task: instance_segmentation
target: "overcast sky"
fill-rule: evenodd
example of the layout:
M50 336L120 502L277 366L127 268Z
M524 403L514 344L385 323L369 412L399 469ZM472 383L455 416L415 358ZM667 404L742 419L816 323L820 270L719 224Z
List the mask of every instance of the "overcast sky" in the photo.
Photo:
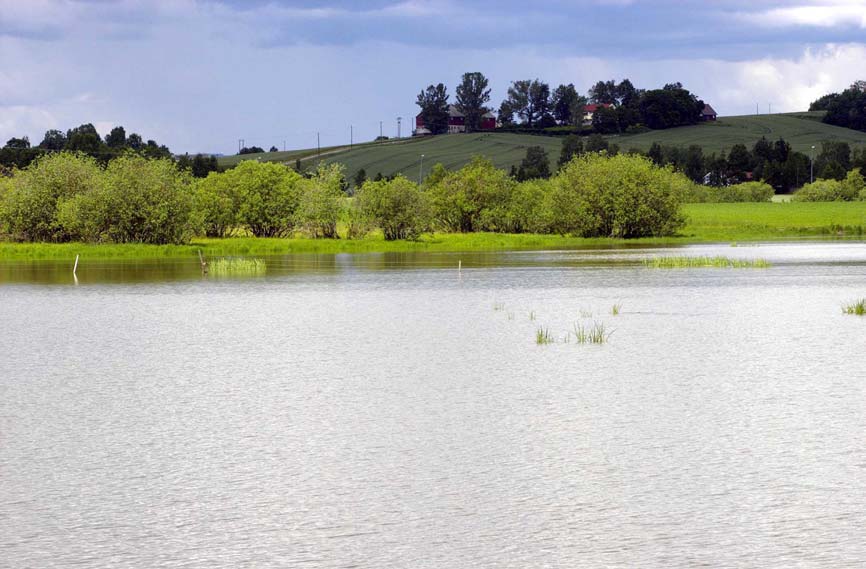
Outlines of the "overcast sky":
M317 130L323 146L347 143L351 124L357 141L374 138L383 120L385 135L396 136L396 116L404 116L404 132L416 113L415 96L427 84L444 81L451 95L463 71L481 71L491 80L493 106L497 108L511 80L539 77L552 85L573 82L582 94L597 80L629 78L639 87L655 87L678 80L725 115L766 112L770 103L774 112L804 110L812 99L866 77L866 0L807 0L799 1L571 0L369 0L0 0L0 145L13 136L28 135L35 145L48 128L67 128L91 121L103 135L116 124L168 145L175 152L236 152L240 137L249 145L296 148L315 146Z

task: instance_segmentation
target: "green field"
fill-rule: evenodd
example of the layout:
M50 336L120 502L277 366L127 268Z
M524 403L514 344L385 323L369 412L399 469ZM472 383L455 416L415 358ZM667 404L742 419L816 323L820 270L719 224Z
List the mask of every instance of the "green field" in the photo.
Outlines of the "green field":
M548 250L590 247L619 247L629 245L678 245L707 242L768 241L791 239L862 238L866 232L866 202L796 202L782 203L689 204L683 207L689 222L676 237L629 240L572 238L555 235L476 233L460 234L427 234L417 241L385 241L380 234L373 234L363 239L351 240L311 239L307 238L277 239L243 237L220 239L197 238L189 245L98 244L67 243L61 244L0 242L0 260L73 260L79 253L82 259L129 259L197 257L199 249L208 257L227 255L273 255L293 253L318 253L325 254L381 252L438 251Z
M459 168L476 155L486 156L499 168L508 169L519 164L529 146L542 146L548 153L553 166L558 161L562 141L561 137L553 137L507 133L474 133L448 135L370 143L322 148L320 154L316 149L222 157L218 160L221 166L235 165L240 159L258 159L264 161L279 161L291 164L299 158L305 167L312 167L319 159L346 165L346 175L351 180L362 167L371 178L378 173L388 176L400 173L414 180L438 162L450 169ZM700 145L706 154L727 151L735 144L741 143L750 148L763 136L771 140L781 137L790 143L794 150L808 154L812 145L819 146L822 141L846 141L854 147L866 145L866 133L820 123L821 113L803 113L726 117L715 122L626 136L618 135L607 137L610 142L618 144L623 151L634 149L647 151L654 142L670 146ZM422 173L421 154L425 155Z

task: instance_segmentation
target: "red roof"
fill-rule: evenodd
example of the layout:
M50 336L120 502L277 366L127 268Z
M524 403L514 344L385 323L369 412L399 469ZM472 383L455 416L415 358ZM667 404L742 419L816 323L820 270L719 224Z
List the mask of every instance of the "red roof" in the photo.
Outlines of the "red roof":
M601 107L610 108L614 105L605 103L603 104L589 104L584 106L584 112L590 112L594 113Z

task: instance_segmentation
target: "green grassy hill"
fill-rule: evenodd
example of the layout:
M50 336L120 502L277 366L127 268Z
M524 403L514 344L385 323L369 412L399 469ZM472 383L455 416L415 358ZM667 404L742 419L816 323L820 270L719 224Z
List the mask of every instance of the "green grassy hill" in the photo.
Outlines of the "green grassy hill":
M265 161L280 161L292 164L299 158L305 167L312 167L318 160L343 163L350 180L361 167L369 177L401 173L412 179L418 179L422 153L424 173L437 162L451 169L461 167L475 155L487 156L498 167L506 169L519 164L529 146L542 146L548 153L553 166L558 161L562 138L508 133L472 133L356 144L351 150L348 146L322 148L320 154L314 149L223 157L218 160L222 166L232 166L242 159L257 159ZM666 130L653 131L629 136L620 135L607 137L610 142L618 144L623 152L631 149L648 150L654 142L670 146L700 145L707 154L728 151L733 144L743 143L749 148L763 136L773 141L781 137L790 143L794 150L808 154L812 145L819 147L822 141L846 141L854 147L866 145L866 133L820 123L821 113L791 113L774 115L724 117L715 122Z

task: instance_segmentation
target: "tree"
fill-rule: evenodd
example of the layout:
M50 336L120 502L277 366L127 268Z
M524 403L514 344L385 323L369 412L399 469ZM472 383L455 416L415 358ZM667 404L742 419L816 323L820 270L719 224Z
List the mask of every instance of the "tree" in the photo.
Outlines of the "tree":
M745 145L741 144L734 144L731 148L728 158L728 164L729 174L731 178L738 182L744 182L747 178L746 173L752 171L752 157Z
M593 130L600 134L612 134L620 132L617 112L614 108L606 107L599 107L593 114L592 122Z
M446 230L464 232L501 230L501 223L504 208L515 182L505 171L495 168L489 160L476 156L466 165L457 171L447 172L437 183L428 186L425 182L426 190L430 198L433 218L439 227Z
M131 133L127 138L127 146L131 149L135 151L139 151L143 148L144 144L142 137L136 133Z
M826 114L822 120L826 123L862 131L866 131L866 82L856 82L850 88L835 96L826 102Z
M237 155L255 154L262 153L266 152L262 147L254 146L249 147L245 147L241 148ZM148 145L149 145L151 141L148 141Z
M449 115L448 106L448 96L446 88L442 83L435 85L430 85L419 93L416 103L421 109L421 118L426 128L434 134L439 134L447 132Z
M67 139L66 150L73 151L78 151L93 155L99 152L102 148L102 140L95 128L92 124L88 123L67 131Z
M196 154L191 161L191 172L194 178L206 178L210 172L218 171L218 163L215 156L211 155Z
M605 152L609 150L609 143L599 134L593 134L588 137L585 147L586 153L598 153L603 151Z
M530 84L529 97L529 104L539 127L544 128L547 126L552 126L553 118L551 114L550 91L549 85L536 79Z
M561 168L561 167L575 157L583 153L583 142L579 136L575 135L569 135L563 139L560 157L557 165Z
M9 139L6 143L5 148L14 149L29 149L30 147L29 137L25 136L20 138L14 138Z
M683 172L688 178L695 182L701 182L705 174L704 167L704 162L703 151L701 147L697 145L691 145L687 150Z
M479 130L482 116L489 111L486 106L490 99L490 91L487 78L480 72L463 73L461 82L456 89L456 106L465 116L465 124L467 132Z
M46 131L42 141L39 145L40 148L51 151L60 151L65 148L67 141L66 135L60 130L53 129Z
M272 146L271 148L270 146L269 152L273 153L274 152L278 152L279 150L276 146Z
M550 102L550 92L549 85L536 79L534 80L526 80L514 81L508 90L508 95L505 103L512 112L517 114L525 125L530 127L537 126L538 122L546 116L550 116L551 109Z
M353 184L356 191L361 188L361 187L367 179L366 172L364 168L360 168L356 173L353 180Z
M497 115L498 120L501 125L505 127L512 126L514 123L513 118L514 112L508 100L503 100L499 108Z
M527 148L525 157L522 161L518 169L517 181L523 181L533 179L544 179L551 176L549 161L547 154L543 148L539 146L531 146Z
M359 190L356 199L363 216L382 229L385 240L408 239L417 239L429 226L430 217L427 196L415 183L399 175L390 181L369 181L363 184Z
M576 101L580 98L573 84L567 85L559 85L554 91L552 97L553 116L559 125L567 125L572 124L572 114Z
M611 80L609 81L598 81L589 91L589 98L591 103L598 104L615 104L618 102L617 97L617 87L615 81Z
M117 126L112 129L109 134L105 136L105 144L110 148L116 149L123 148L126 144L126 134L125 129L121 126Z
M343 210L343 200L345 196L343 191L344 179L343 166L339 164L327 164L321 163L312 177L301 184L302 192L296 215L297 223L307 231L314 238L338 238L336 227Z
M653 129L662 129L698 123L705 104L678 83L665 85L663 89L650 90L645 92L640 99L639 110L642 123Z

